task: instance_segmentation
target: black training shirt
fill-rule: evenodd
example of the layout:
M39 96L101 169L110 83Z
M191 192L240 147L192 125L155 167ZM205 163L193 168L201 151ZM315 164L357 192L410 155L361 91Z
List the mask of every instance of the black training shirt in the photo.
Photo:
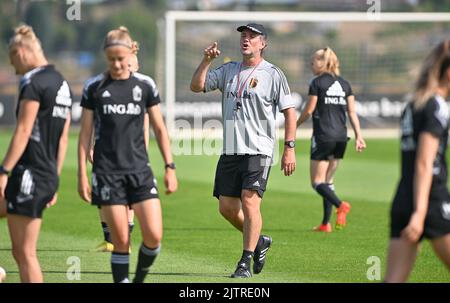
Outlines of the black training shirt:
M94 111L95 123L95 138L93 172L103 174L122 174L143 172L148 164L148 158L145 146L143 127L145 113L149 107L159 104L160 100L158 91L152 78L138 73L132 73L127 80L113 80L108 73L104 73L88 80L85 86L81 103L82 107Z
M347 141L346 113L347 109L347 97L353 94L350 84L340 76L334 76L328 73L324 73L311 81L308 94L311 96L317 96L317 105L313 114L313 135L316 141L316 142Z
M408 104L402 114L401 121L402 134L401 145L401 155L402 159L401 178L398 190L403 193L402 198L412 200L413 194L413 185L417 147L420 134L424 132L430 133L439 139L439 147L433 165L433 176L430 196L430 200L445 200L448 198L447 183L447 168L445 156L447 147L449 118L448 106L442 97L436 96L429 100L423 108L419 110L414 110L412 103Z
M16 111L16 116L18 115L21 102L39 102L39 108L29 141L24 152L16 165L22 165L33 170L33 174L43 178L54 179L58 177L57 172L57 157L59 145L59 141L69 114L72 103L72 95L68 84L60 73L56 71L53 65L38 67L28 72L21 78L19 88L19 100Z

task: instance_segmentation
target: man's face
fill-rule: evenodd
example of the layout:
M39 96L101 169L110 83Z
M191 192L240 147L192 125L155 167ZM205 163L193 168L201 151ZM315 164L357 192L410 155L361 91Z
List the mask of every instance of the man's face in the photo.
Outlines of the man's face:
M240 46L242 55L247 56L251 56L258 55L260 54L262 49L265 47L266 43L262 35L259 34L248 29L244 29L241 33L240 42Z

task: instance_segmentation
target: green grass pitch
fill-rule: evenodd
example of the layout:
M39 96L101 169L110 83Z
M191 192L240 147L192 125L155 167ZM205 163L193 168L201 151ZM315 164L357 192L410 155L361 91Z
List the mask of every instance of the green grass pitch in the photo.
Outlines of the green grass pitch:
M353 140L349 145L346 156L337 173L335 183L338 196L352 203L352 210L349 215L347 228L329 234L315 233L310 230L320 222L322 213L322 200L309 185L309 143L306 139L297 141L297 170L292 177L283 177L278 164L272 168L266 193L262 204L263 232L273 237L273 245L267 256L267 262L263 272L244 282L378 282L367 279L367 272L372 264L367 264L367 259L373 255L381 259L381 277L384 277L388 236L388 216L390 204L399 175L399 140L373 140L368 140L368 150L358 155L353 149ZM228 277L240 257L242 248L242 237L218 213L218 203L212 196L213 179L218 156L175 156L179 181L179 191L171 196L161 195L164 220L164 235L161 253L145 282L236 282ZM60 183L58 204L45 212L43 225L38 246L38 254L46 282L111 282L110 263L110 254L93 252L96 245L102 240L102 236L97 209L81 201L77 193L76 160L77 133L71 135L69 148ZM429 244L425 241L410 280L412 282L450 282L450 275L434 254ZM7 282L19 282L18 269L11 255L6 220L2 219L0 223L0 265L7 270ZM163 165L156 143L152 140L150 148L150 157L161 191L163 188ZM81 280L68 280L67 274L72 256L80 258ZM137 224L132 237L132 250L130 270L134 271L140 239L139 228ZM0 134L0 150L2 158L9 143L11 133L5 131ZM332 222L337 218L333 213Z

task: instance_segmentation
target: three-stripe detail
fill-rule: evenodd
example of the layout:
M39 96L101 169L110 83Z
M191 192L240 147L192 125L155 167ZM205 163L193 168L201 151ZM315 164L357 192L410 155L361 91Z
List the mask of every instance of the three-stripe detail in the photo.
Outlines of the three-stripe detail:
M34 183L33 178L31 173L28 169L24 171L22 178L20 191L25 195L30 195L33 193L34 189Z

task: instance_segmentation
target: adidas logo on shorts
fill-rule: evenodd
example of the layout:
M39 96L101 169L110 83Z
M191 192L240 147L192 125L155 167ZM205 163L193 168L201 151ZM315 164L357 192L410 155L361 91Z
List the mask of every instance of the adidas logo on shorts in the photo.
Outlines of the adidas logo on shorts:
M447 220L450 220L450 202L448 202L444 201L442 204L441 209L443 218Z

